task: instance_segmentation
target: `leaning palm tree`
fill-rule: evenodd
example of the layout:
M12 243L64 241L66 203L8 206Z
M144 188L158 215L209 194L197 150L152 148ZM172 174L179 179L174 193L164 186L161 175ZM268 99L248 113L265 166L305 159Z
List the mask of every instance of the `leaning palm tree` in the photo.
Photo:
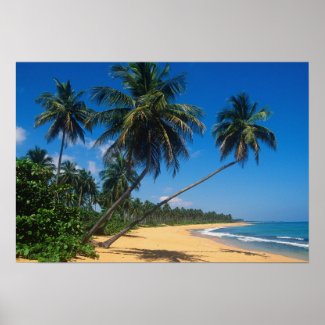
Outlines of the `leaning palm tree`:
M59 182L59 178L63 149L68 143L75 143L79 139L85 143L84 135L84 131L83 127L87 118L89 117L91 111L86 106L84 102L80 100L81 96L85 93L82 91L76 93L72 88L70 81L63 83L56 79L54 79L57 92L54 94L47 92L40 95L36 100L37 103L44 107L45 111L35 118L35 127L38 127L47 123L50 122L52 123L46 135L46 138L49 143L60 135L62 136L59 156L57 170L57 183Z
M28 158L35 163L48 168L53 169L54 169L53 158L48 155L47 150L41 148L37 146L34 147L36 148L28 150L26 157Z
M225 159L230 153L234 153L235 160L217 169L198 181L192 184L167 198L144 213L141 217L130 223L127 227L107 241L99 245L107 248L119 238L150 215L160 207L179 195L204 182L223 170L238 163L244 165L248 158L250 149L253 151L255 158L257 164L259 160L260 146L259 142L262 142L274 150L276 149L276 139L274 133L267 128L258 124L259 121L265 121L269 118L271 114L265 107L257 111L257 103L251 103L247 94L242 93L237 96L232 96L229 101L230 107L226 108L219 113L217 117L217 122L213 127L212 134L221 153L221 160Z
M123 87L128 90L128 94L109 87L94 87L92 98L100 104L105 104L114 108L93 115L89 120L89 125L105 124L106 130L98 139L94 145L100 145L108 140L117 137L114 143L107 151L104 156L104 161L108 161L115 149L124 150L129 166L144 166L139 176L102 216L84 238L84 242L88 241L93 234L103 222L111 218L113 212L130 194L136 188L147 173L151 173L155 178L159 175L162 161L164 161L167 168L175 175L180 168L179 157L185 158L189 157L186 141L191 141L194 132L202 134L205 128L199 119L202 115L202 111L198 107L187 104L178 104L173 101L185 88L185 78L183 74L169 79L169 64L161 70L157 63L131 63L126 66L117 65L112 67L112 76L122 80Z

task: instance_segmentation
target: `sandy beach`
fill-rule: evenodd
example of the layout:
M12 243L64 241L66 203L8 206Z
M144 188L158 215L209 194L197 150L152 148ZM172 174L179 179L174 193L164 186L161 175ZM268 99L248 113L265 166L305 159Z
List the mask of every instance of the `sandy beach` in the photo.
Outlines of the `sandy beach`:
M95 248L99 258L95 259L79 256L69 262L103 263L108 262L168 262L269 262L278 263L305 262L305 261L284 256L259 251L247 250L223 244L215 238L209 238L205 236L195 236L190 232L193 230L212 228L219 228L246 225L246 223L220 223L216 224L205 224L174 226L150 227L143 227L133 230L128 234L117 241L108 249L97 247ZM95 236L94 241L101 242L107 240L109 236ZM34 261L18 258L16 262L34 262Z
M264 252L246 250L235 247L228 246L213 239L191 235L191 230L244 225L244 223L220 224L202 224L196 225L174 226L154 227L150 228L144 227L132 231L127 235L115 242L110 249L96 248L99 258L95 259L86 258L79 256L71 262L304 262L304 261L283 256ZM99 236L94 238L97 242L104 241L109 237L103 236Z
M210 238L206 236L196 236L191 233L195 230L213 228L219 228L246 225L248 223L219 223L217 224L205 224L174 226L150 227L143 227L133 230L128 234L117 241L108 249L97 247L95 248L99 258L95 259L79 256L69 262L85 262L89 263L108 262L192 262L267 262L280 263L305 262L305 261L284 256L259 251L247 250L223 244L214 237ZM107 240L109 236L95 236L94 241L101 242ZM35 261L17 258L16 262L35 262Z

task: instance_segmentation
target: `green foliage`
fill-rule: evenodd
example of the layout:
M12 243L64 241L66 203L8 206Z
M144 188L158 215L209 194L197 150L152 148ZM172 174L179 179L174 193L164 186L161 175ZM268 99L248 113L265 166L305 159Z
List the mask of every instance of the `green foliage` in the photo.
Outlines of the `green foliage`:
M205 212L200 209L192 209L181 207L171 208L167 203L157 209L153 214L149 216L141 222L142 226L178 225L193 224L216 223L220 223L224 222L229 223L235 221L230 214L217 213L213 211ZM104 234L109 235L114 235L124 228L131 222L137 219L153 208L155 204L149 201L142 201L138 199L132 199L130 201L128 209L119 209L112 219L105 226Z
M115 214L105 226L103 232L106 235L113 235L119 232L125 228L128 225L129 221L123 219L120 215L116 214Z
M100 213L93 210L83 208L79 210L83 211L81 213L83 226L86 232L87 231L91 229L91 228L99 218L101 214Z
M208 212L204 212L200 209L191 209L181 208L177 207L173 209L166 205L157 210L150 216L143 221L143 224L146 225L154 226L162 224L171 225L199 224L210 223L233 222L232 216L229 214L217 213L213 211Z
M128 187L135 183L139 176L135 170L127 160L121 152L117 151L112 154L111 159L103 171L99 174L103 183L102 186L103 197L103 201L104 205L108 206L114 202L126 191ZM139 185L135 188L139 190Z
M260 121L265 121L271 116L271 112L266 108L262 108L257 113L258 103L251 103L249 97L246 93L242 93L236 96L232 96L229 100L230 107L226 108L217 114L217 122L213 127L212 134L215 139L215 144L218 146L221 153L221 160L227 157L232 151L234 154L235 160L243 165L248 160L249 150L253 151L257 163L259 162L260 142L275 150L276 148L276 138L274 133L270 130L258 124Z
M39 148L38 146L34 146L36 147L33 149L28 150L27 155L26 153L26 158L28 158L34 162L45 167L47 167L53 170L55 167L53 163L53 158L48 155L47 150Z
M162 68L156 63L148 63L140 62L123 65L115 65L111 68L112 76L121 80L125 93L110 87L94 87L92 91L92 99L99 104L109 106L108 110L92 114L86 123L87 127L93 127L99 124L105 126L105 132L96 140L96 145L104 144L109 139L115 139L114 143L103 156L107 162L115 148L124 150L127 158L135 165L146 165L155 178L160 174L161 162L165 162L167 169L171 170L174 176L178 171L180 167L179 158L189 158L189 153L186 145L187 141L192 141L194 133L202 134L206 128L200 120L203 114L201 109L193 105L175 103L175 98L185 90L185 75L169 77L169 64Z
M52 171L37 164L28 159L16 159L16 209L17 214L24 215L30 215L34 213L39 209L46 208L50 209L54 207L53 194L48 189L50 180L52 177Z
M39 209L37 213L29 216L22 216L18 215L16 220L17 234L17 255L22 256L26 258L52 262L66 261L79 254L95 257L93 249L90 245L80 245L80 239L83 233L83 226L78 211L74 208L64 208L64 214L59 214L57 210Z
M20 160L18 158L17 162L17 206L16 229L16 256L43 261L56 262L69 260L78 254L95 257L95 252L93 247L89 244L85 245L81 245L81 238L85 231L81 216L81 210L75 207L69 207L69 201L71 197L70 191L70 187L65 185L58 185L51 183L52 173L46 168L34 163L30 160L26 159Z
M84 129L82 128L91 111L84 102L80 100L81 96L85 93L83 91L77 92L72 88L70 81L63 83L56 79L54 79L57 91L54 95L48 92L41 94L35 101L39 104L46 110L35 118L35 127L39 127L51 121L52 123L46 135L47 140L51 141L58 137L61 131L66 137L69 143L76 143L79 137L84 143Z

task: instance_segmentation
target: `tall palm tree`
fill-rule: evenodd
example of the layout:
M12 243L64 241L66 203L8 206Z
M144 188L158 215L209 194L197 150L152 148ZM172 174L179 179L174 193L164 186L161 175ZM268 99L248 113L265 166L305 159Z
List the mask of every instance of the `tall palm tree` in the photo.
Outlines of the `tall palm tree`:
M198 107L187 104L177 104L173 101L185 88L185 78L183 74L169 79L169 64L161 69L157 63L130 63L126 66L116 65L112 67L112 76L122 80L123 87L128 90L129 94L124 93L109 87L94 87L92 98L100 104L105 104L114 108L93 115L89 120L89 125L104 124L107 129L96 141L96 146L110 139L117 137L113 146L109 148L103 157L107 162L115 149L123 150L126 154L128 164L136 166L143 166L143 169L136 181L120 196L102 216L84 238L84 242L88 241L92 235L104 221L110 218L113 212L130 194L138 185L147 173L152 173L155 178L159 175L162 160L175 176L180 166L179 157L187 158L189 154L186 145L187 140L191 141L194 132L202 134L205 128L199 119L202 115L202 111Z
M250 148L253 152L257 164L259 160L260 146L259 142L262 142L272 149L276 150L276 139L274 133L267 128L258 124L258 122L267 120L271 114L265 107L257 111L257 103L251 103L247 94L242 93L236 96L232 96L229 101L230 107L223 109L217 116L217 122L213 127L212 134L221 153L221 161L233 152L235 160L217 169L198 181L188 186L167 198L144 213L141 217L130 223L127 227L107 241L100 245L107 248L114 242L123 235L150 215L160 207L179 195L204 182L223 170L238 163L244 165L248 158Z
M68 142L75 143L79 139L85 143L84 135L84 131L83 127L87 118L90 116L90 109L86 107L85 103L80 100L85 91L74 92L76 91L72 89L70 81L63 83L56 79L54 79L56 87L56 93L54 94L47 92L40 95L35 101L42 106L46 110L35 118L35 127L38 127L47 123L50 122L52 123L46 135L46 138L49 143L60 135L62 135L60 151L57 169L57 183L59 182L59 178L63 149L67 144Z
M28 150L26 157L28 158L35 163L39 164L40 165L52 169L54 168L53 159L53 158L48 155L47 150L41 148L37 146L34 147L36 148Z

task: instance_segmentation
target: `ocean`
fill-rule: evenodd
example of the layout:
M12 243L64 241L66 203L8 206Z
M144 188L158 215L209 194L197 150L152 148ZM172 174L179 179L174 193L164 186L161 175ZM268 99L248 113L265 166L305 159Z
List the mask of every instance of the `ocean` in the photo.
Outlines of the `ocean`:
M308 261L309 257L309 237L308 222L247 222L251 225L243 226L238 226L216 229L207 229L199 231L201 234L211 236L218 237L223 242L232 246L236 246L240 248L273 253Z

